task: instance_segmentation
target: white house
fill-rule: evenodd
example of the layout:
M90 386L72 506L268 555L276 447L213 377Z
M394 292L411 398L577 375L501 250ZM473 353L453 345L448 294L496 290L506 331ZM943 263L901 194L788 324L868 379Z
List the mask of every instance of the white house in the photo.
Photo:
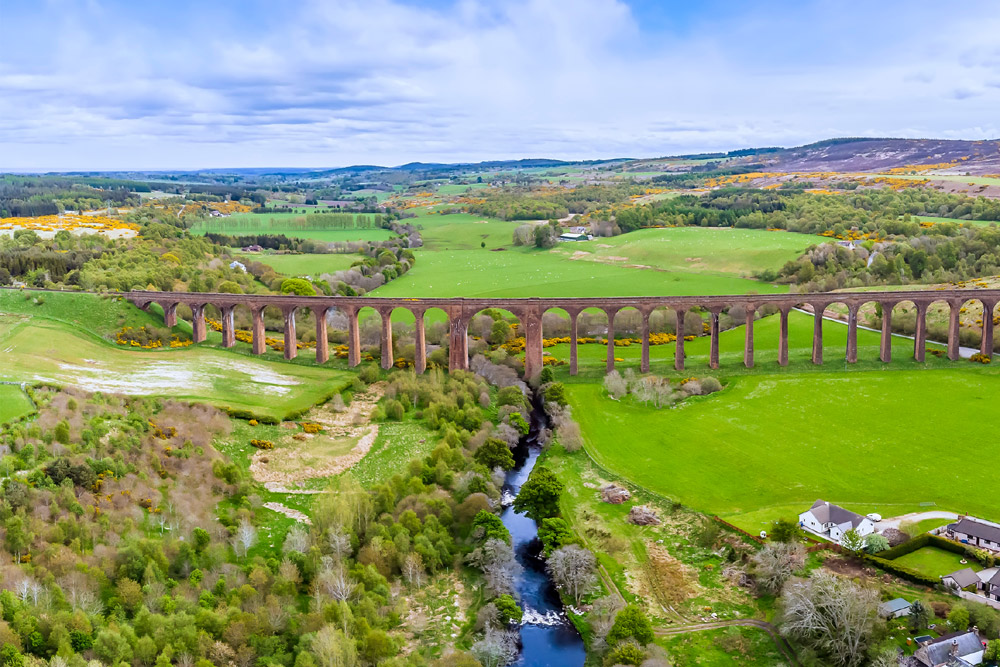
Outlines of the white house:
M992 522L965 517L961 517L959 521L947 526L947 531L952 539L963 543L982 548L995 552L1000 551L1000 525Z
M821 500L817 500L810 509L799 515L799 523L801 527L827 538L840 545L843 534L852 529L862 537L875 532L875 524L866 517Z
M230 269L238 269L245 273L246 273L246 266L242 263L238 261L233 261L229 266Z

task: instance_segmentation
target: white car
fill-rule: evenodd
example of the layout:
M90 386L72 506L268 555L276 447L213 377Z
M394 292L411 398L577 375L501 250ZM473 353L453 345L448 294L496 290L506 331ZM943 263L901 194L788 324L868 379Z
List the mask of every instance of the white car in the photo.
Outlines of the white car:
M871 513L867 515L868 519L876 523L880 522L882 519L881 515L877 513Z

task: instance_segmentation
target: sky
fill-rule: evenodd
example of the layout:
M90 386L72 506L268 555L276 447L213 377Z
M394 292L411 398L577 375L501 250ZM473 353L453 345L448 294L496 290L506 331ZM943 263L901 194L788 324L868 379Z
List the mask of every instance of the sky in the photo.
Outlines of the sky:
M1000 15L993 0L880 2L605 0L413 1L391 0L0 0L0 170L165 170L240 167L332 167L360 164L396 165L412 161L457 162L534 157L577 159L657 156L758 146L791 146L839 136L1000 138Z

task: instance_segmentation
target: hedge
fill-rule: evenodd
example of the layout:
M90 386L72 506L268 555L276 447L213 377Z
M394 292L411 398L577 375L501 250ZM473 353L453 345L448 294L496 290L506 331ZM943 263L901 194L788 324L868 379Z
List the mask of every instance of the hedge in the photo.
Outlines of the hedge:
M939 579L925 575L909 568L896 564L894 561L878 557L879 556L863 555L864 560L871 563L881 569L896 575L903 579L919 584L934 587L942 583Z
M887 560L893 560L927 546L931 546L958 554L972 555L973 548L929 533L925 533L904 543L878 553L879 558Z

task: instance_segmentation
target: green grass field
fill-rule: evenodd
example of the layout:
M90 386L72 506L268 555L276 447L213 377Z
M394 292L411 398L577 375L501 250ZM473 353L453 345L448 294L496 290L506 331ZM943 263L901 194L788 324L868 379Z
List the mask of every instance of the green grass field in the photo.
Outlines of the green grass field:
M931 546L926 546L897 558L893 562L898 565L909 568L930 577L940 577L964 568L971 568L976 571L982 570L981 566L974 562L960 563L964 556Z
M1000 519L1000 502L985 488L975 482L978 472L962 464L981 455L984 435L982 425L999 417L997 369L965 367L924 370L905 369L857 374L830 370L774 375L759 374L728 377L725 390L709 397L690 399L676 408L657 410L628 399L614 403L597 384L568 384L573 412L582 427L588 451L604 468L692 507L717 514L755 533L777 517L794 517L819 497L861 512L879 511L885 518L932 507Z
M361 255L351 254L257 254L241 254L245 261L257 261L272 267L279 273L288 276L312 276L315 280L324 273L332 273L343 270L348 269L353 262L362 259Z
M140 310L121 297L67 292L38 292L27 290L0 289L0 313L19 313L54 320L99 336L110 336L124 326L136 327L147 326L163 327L163 321L161 316Z
M316 228L310 220L310 214L282 213L267 213L263 214L241 213L224 218L209 219L198 223L191 229L192 234L203 235L207 232L212 232L231 235L258 234L283 234L290 237L311 239L324 242L370 240L386 240L393 235L390 230L379 228L358 228L354 229ZM374 216L370 214L354 214L359 215Z
M789 365L783 369L777 363L780 320L777 316L770 316L754 321L755 368L750 371L743 366L745 327L741 326L720 333L720 369L712 374L750 374L845 369L847 330L846 324L825 319L823 326L824 366L816 367L811 363L813 324L812 315L793 310L789 315ZM651 371L658 373L686 377L692 372L709 373L710 336L701 336L693 341L685 341L685 371L674 372L675 344L650 346ZM603 377L607 352L606 344L597 343L578 346L578 364L581 377ZM851 367L858 369L883 368L879 361L880 333L858 329L858 364ZM893 365L901 367L947 366L951 362L928 354L924 366L912 361L913 341L901 336L892 336ZM638 370L641 359L641 344L615 347L615 357L623 360L615 365L621 372L630 367ZM568 363L570 344L560 344L544 349L545 354ZM941 344L928 343L928 349L945 349ZM565 373L564 366L556 372Z
M733 275L749 277L754 273L768 268L775 269L798 257L810 246L827 241L823 237L785 232L770 232L763 230L724 228L681 227L660 229L644 229L609 238L598 238L591 241L563 243L556 246L556 251L581 261L607 262L615 264L645 266L664 271Z
M0 315L0 345L4 361L0 371L0 380L38 382L76 386L88 391L137 395L154 395L207 403L227 409L248 410L259 415L282 419L289 412L305 409L345 384L351 375L343 371L252 359L233 353L205 347L166 350L132 351L79 331L58 321L15 315Z
M31 401L19 385L0 385L0 424L8 422L33 412L34 408Z
M947 222L961 224L968 224L976 226L989 226L997 223L993 221L977 220L966 220L954 218L950 218L929 216L912 216L920 221L924 221L936 223ZM995 183L1000 185L1000 182Z

